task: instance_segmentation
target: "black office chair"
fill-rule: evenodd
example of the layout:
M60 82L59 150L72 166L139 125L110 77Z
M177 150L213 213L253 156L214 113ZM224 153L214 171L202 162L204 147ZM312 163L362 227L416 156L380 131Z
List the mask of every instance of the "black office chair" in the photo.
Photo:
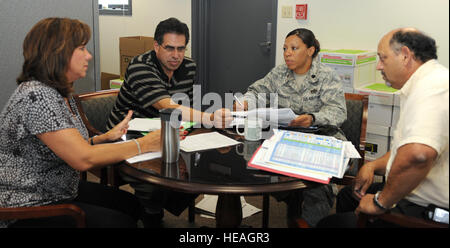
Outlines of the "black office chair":
M365 153L366 133L368 110L368 96L359 94L345 93L346 106L347 110L347 120L341 125L341 129L344 133L348 141L351 141L360 155L361 159L351 161L350 169L346 173L342 179L333 178L331 182L340 185L350 185L354 179L359 169L364 163ZM299 218L296 222L297 227L304 228L309 227L307 223L303 219Z
M362 158L356 160L350 161L354 163L351 164L349 169L342 179L335 180L335 183L343 185L347 185L351 184L359 169L364 164L365 156L366 133L368 112L368 96L359 94L345 93L346 104L347 112L347 117L346 121L342 124L341 129L344 133L348 141L351 141Z

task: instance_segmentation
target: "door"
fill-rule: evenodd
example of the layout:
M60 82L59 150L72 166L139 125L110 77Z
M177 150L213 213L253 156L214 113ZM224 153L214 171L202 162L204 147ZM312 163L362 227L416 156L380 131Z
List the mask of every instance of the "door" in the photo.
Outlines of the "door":
M275 65L275 52L277 9L277 0L193 0L192 5L192 55L198 66L197 80L202 86L202 95L209 92L215 92L221 95L223 99L225 93L231 91L245 93L248 86L257 80L265 76Z

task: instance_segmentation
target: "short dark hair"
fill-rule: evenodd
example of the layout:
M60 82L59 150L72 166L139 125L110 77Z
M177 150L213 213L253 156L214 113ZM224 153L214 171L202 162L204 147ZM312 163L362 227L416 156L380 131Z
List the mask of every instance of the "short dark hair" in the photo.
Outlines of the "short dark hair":
M400 51L402 46L408 47L414 54L415 58L419 60L424 63L431 59L437 59L437 52L436 43L434 39L428 36L423 33L418 31L404 30L400 30L395 32L392 37L389 43L391 48L397 55Z
M180 22L178 19L171 17L173 18L170 18L160 22L157 26L155 31L154 38L159 45L162 45L163 41L163 36L167 33L173 33L177 34L184 35L186 39L185 45L187 45L189 41L189 31L188 26L184 23Z
M312 57L315 58L319 52L320 50L320 45L319 41L315 38L315 36L313 32L307 29L303 28L299 28L290 32L286 37L286 38L292 35L295 35L300 38L307 47L307 48L311 48L309 47L313 46L315 47L315 51Z
M76 19L62 18L50 17L52 18L46 18L36 23L26 36L23 43L23 52L24 60L21 73L17 79L19 85L24 82L32 80L37 80L57 90L63 97L67 97L72 91L72 82L68 82L66 75L72 55L75 49L82 45L86 45L92 35L88 25Z

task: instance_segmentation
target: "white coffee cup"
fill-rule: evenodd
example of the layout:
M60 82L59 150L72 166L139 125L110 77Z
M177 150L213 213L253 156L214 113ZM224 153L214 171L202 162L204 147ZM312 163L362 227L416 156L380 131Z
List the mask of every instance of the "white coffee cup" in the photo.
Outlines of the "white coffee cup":
M262 137L262 119L258 118L253 118L249 117L251 118L246 118L244 122L244 132L240 132L238 128L236 130L239 135L243 135L246 140L252 141L256 141L261 139Z
M243 143L237 146L236 147L236 153L241 156L243 156L246 161L249 161L252 157L255 152L259 147L261 144L261 142L255 141L243 141Z

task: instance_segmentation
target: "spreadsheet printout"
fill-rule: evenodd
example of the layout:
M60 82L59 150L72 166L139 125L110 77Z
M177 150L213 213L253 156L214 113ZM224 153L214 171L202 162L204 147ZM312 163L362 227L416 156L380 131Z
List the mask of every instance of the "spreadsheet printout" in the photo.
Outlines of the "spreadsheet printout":
M326 173L339 178L344 160L344 145L343 141L327 136L322 136L296 132L280 132L275 135L279 136L275 145L270 148L266 155L267 162L270 162L320 172Z

